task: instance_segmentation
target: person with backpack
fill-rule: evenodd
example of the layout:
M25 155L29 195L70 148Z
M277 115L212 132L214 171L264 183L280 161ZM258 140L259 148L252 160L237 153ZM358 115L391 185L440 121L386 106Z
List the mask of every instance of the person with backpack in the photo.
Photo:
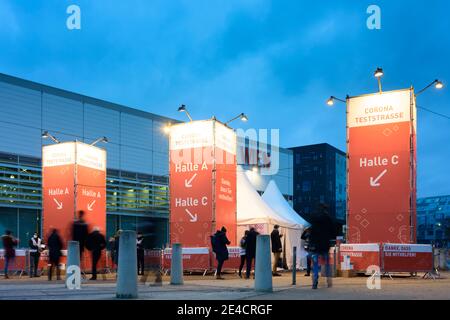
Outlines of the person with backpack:
M244 264L246 261L246 239L249 232L249 230L246 230L244 236L241 238L240 243L240 255L241 261L240 259L239 273L239 277L242 278L242 271Z
M222 268L225 261L228 260L229 255L227 245L231 244L230 243L226 236L227 231L225 227L222 227L221 230L217 230L217 231L211 238L212 245L212 249L216 256L216 260L218 261L216 276L216 279L225 280L221 275Z

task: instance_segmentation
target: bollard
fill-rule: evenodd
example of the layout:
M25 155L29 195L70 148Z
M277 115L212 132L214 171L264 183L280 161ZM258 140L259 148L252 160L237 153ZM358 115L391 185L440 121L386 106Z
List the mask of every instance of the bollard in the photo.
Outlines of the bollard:
M258 235L257 238L256 254L255 269L255 290L263 292L273 292L272 283L272 275L271 260L270 239L270 235Z
M297 257L297 248L295 245L293 248L293 258L292 281L292 285L296 285L296 272L297 267L296 263Z
M183 271L182 252L182 248L181 244L177 243L176 243L172 245L171 271L171 285L183 285Z
M130 299L137 298L138 295L137 290L137 260L136 237L136 232L134 231L124 230L120 235L119 246L120 250L119 254L118 269L116 292L116 297L120 299Z
M67 246L67 251L66 274L65 278L66 280L66 287L70 289L73 288L72 284L81 283L80 261L80 257L79 242L77 241L68 241ZM73 268L69 269L70 266L75 266L79 268ZM73 270L73 273L68 271ZM78 289L79 287L77 284L76 286Z

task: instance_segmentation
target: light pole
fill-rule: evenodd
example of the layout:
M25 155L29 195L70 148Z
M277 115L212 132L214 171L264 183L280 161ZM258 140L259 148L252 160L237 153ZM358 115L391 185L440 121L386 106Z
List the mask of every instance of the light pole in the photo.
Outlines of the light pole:
M382 77L384 76L384 72L382 68L380 67L379 67L375 70L374 75L376 79L377 77L379 89L379 93L382 93L381 76Z
M243 122L247 122L248 121L248 117L243 113L242 113L237 116L226 122L226 123L224 124L228 126L229 123L240 118Z
M52 140L56 143L60 143L61 142L47 131L44 131L41 136L44 139L50 138Z
M107 138L106 137L102 137L100 138L99 138L90 144L91 146L95 146L96 144L100 142L107 143L109 142Z
M185 112L188 117L192 123L193 120L188 111L185 105L183 104L178 108L178 112Z

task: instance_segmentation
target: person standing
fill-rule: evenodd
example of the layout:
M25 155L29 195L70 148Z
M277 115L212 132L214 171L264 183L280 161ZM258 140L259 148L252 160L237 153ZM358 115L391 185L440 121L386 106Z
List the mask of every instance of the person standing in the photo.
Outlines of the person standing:
M75 241L79 241L80 259L80 264L82 264L83 260L83 255L86 242L88 234L88 226L84 219L84 216L85 212L81 210L80 209L78 216L79 216L78 220L74 221L73 225L72 226L72 240Z
M29 241L30 263L30 267L29 274L30 278L33 277L40 277L37 273L38 266L41 253L43 248L42 241L39 236L37 232L35 232L33 236Z
M246 230L243 237L241 238L240 243L240 260L239 273L239 277L242 278L242 271L244 264L246 260L246 239L249 232L250 231Z
M274 259L272 271L272 275L275 276L280 276L282 275L277 272L277 268L282 250L282 246L281 239L283 235L280 235L279 230L279 225L275 225L271 235L272 252L274 257Z
M311 228L309 227L302 232L301 239L304 240L304 248L307 254L306 256L307 260L307 267L305 276L310 276L311 268L311 261L310 244Z
M332 287L331 278L331 272L329 262L329 249L331 245L331 240L335 238L335 226L331 218L328 213L328 206L325 204L320 204L318 212L311 217L311 225L310 248L313 267L313 276L312 289L317 289L319 277L319 258L322 257L325 263L326 274L327 278L328 287Z
M224 279L221 275L222 268L225 261L228 260L229 256L227 245L231 242L227 239L226 234L227 231L225 227L222 227L221 230L217 230L217 231L212 237L213 247L213 251L216 255L216 259L218 262L216 275L216 279L224 280Z
M118 230L116 233L116 235L114 237L114 244L113 251L114 263L117 270L118 267L119 255L119 251L120 237L122 230Z
M145 266L144 263L145 257L144 242L143 244L144 238L142 234L143 233L138 232L136 241L137 255L137 259L138 275L144 275Z
M86 248L91 251L92 261L92 276L89 280L97 280L97 265L99 260L101 256L102 250L106 249L106 240L104 235L100 233L100 229L98 227L94 227L93 231L88 235L86 242Z
M48 273L48 280L51 281L52 277L52 273L53 267L56 267L56 270L57 280L61 280L60 275L60 270L59 265L61 254L62 256L61 251L63 247L63 243L57 229L53 229L47 241L47 244L49 252L49 265L50 265Z
M4 235L2 237L4 252L4 260L5 258L4 267L4 275L5 279L9 279L8 272L8 268L12 261L13 263L16 255L15 252L15 246L17 246L18 242L19 241L12 236L12 232L10 230L6 230Z
M250 277L252 266L253 260L255 259L256 253L256 243L257 237L259 234L255 229L254 227L251 227L247 235L246 242L246 279L249 279Z

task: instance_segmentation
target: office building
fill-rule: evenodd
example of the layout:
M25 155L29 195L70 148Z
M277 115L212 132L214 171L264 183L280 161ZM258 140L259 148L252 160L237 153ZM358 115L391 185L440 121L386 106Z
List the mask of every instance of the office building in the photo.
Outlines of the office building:
M450 195L445 196L441 196L421 198L417 199L417 239L418 243L429 244L433 244L439 247L450 247Z

